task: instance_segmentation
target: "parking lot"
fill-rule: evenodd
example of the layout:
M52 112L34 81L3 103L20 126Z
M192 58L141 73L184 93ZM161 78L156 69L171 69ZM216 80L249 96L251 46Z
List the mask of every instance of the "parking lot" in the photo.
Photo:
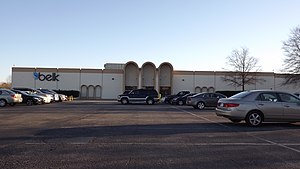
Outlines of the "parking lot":
M213 168L230 168L289 169L300 168L300 123L265 123L259 128L248 127L244 122L235 125L225 118L215 116L215 109L201 110L196 110L188 106L176 106L164 104L149 105L139 104L122 105L114 101L94 101L74 100L76 101L33 106L17 105L13 107L9 106L0 109L0 169L23 168L103 168L108 169L127 168L146 169L151 168L155 169L162 168L178 169Z

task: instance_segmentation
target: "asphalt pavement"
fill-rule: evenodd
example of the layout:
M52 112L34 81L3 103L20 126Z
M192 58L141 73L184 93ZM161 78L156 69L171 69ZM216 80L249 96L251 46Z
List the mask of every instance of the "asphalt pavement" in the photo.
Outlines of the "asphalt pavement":
M206 169L215 168L226 169L230 168L253 169L293 169L300 168L300 123L265 123L260 127L249 127L243 122L235 124L224 118L216 116L214 109L196 110L188 106L178 106L163 104L150 105L138 104L121 105L115 101L83 100L34 106L17 105L0 108L0 169L7 169L36 169L53 168L68 169L87 168L120 169L194 169L201 168Z

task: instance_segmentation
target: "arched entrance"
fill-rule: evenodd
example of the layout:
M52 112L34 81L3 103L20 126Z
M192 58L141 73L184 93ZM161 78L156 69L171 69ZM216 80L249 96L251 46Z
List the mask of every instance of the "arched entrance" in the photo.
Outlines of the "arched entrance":
M139 80L139 69L138 65L134 62L128 62L124 67L125 76L124 81L125 86L125 90L129 90L136 89L138 88Z
M95 86L91 85L89 86L88 87L88 98L90 99L94 99L95 96L94 91L94 87Z
M201 92L208 92L208 88L206 87L202 87Z
M172 90L172 84L173 66L169 63L165 62L161 64L158 69L159 75L158 79L159 83L159 91L162 95L163 96L170 95Z
M215 91L214 87L209 87L208 90L208 92L212 92L211 93L215 92Z
M201 87L197 86L195 89L196 94L197 93L201 93Z
M95 88L95 98L97 99L101 99L101 98L102 92L101 94L102 90L100 89L102 89L100 85L97 85Z
M81 88L81 92L80 90L81 97L82 99L86 99L87 97L87 91L88 89L86 85L82 85Z
M142 76L142 88L154 89L155 88L156 76L156 68L154 64L150 62L145 62L147 63L144 63L141 70Z

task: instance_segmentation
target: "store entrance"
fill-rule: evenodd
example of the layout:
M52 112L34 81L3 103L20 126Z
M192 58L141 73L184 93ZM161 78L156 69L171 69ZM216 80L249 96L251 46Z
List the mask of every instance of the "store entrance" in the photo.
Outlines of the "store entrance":
M169 95L171 95L171 87L160 87L160 93L162 96L163 97Z

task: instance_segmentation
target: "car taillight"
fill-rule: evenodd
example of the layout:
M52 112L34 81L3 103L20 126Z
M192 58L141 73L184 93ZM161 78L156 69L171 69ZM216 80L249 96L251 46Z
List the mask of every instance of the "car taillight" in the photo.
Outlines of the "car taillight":
M234 107L238 107L239 105L240 104L232 103L223 103L223 107L228 108Z
M16 98L16 95L14 94L11 95L12 98Z

